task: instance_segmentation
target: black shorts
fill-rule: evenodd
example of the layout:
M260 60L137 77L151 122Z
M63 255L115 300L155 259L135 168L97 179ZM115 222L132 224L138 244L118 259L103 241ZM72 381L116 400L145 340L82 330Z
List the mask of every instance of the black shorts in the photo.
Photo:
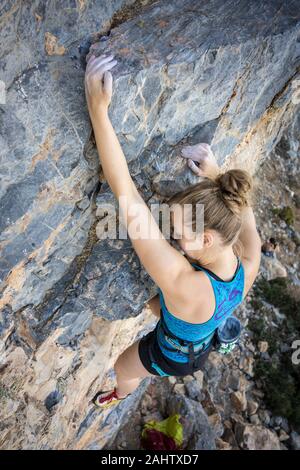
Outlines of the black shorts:
M164 355L159 346L156 335L156 328L141 338L138 347L139 356L145 368L152 374L159 376L183 376L190 375L194 372L203 368L204 364L210 353L212 348L212 344L203 352L196 368L195 367L191 370L189 363L181 363L173 360ZM152 361L149 352L151 348L153 358L156 365L161 370L159 371L152 366Z

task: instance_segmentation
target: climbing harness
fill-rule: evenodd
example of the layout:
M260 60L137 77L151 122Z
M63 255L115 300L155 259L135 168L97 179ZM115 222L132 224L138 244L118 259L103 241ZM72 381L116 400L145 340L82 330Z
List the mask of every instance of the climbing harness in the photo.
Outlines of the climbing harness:
M232 316L228 317L215 331L199 341L195 342L181 339L172 333L167 326L161 309L160 313L162 318L156 323L155 333L158 337L158 329L162 328L166 340L173 348L169 348L164 343L163 347L167 350L174 352L174 348L185 355L188 354L188 362L191 374L200 367L202 356L208 349L211 345L219 354L228 354L233 350L237 343L240 336L242 327L238 319ZM152 356L152 352L150 351L151 360L154 362L154 366L158 371L158 367ZM160 370L159 373L163 373L160 375L169 375Z
M212 344L213 334L211 333L205 338L195 342L187 340L182 339L178 337L171 332L167 326L163 316L162 310L160 311L161 317L156 326L156 335L158 335L158 329L162 328L166 341L174 347L170 348L169 349L166 345L162 346L169 351L174 352L174 348L186 355L188 355L188 362L190 369L191 375L194 370L198 368L201 362L202 356L203 358L203 353L207 351L208 347Z

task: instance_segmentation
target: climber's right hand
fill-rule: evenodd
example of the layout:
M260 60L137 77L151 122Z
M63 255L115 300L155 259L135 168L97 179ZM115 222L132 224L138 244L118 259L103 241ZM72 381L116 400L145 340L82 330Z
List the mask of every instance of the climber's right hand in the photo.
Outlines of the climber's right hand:
M215 179L218 175L220 170L215 157L209 144L205 143L200 143L198 144L184 147L181 151L182 157L187 159L187 163L189 167L193 172L199 176L206 177L211 179Z
M107 110L111 101L112 93L112 75L109 70L117 64L117 60L113 60L114 55L107 55L103 54L98 57L92 55L88 61L85 73L85 89L87 104L91 116L100 109Z

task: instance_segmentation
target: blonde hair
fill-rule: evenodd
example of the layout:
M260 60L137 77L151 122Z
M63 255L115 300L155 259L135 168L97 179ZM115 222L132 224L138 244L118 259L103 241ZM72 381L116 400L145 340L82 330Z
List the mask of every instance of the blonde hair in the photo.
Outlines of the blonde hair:
M252 180L250 176L246 171L235 169L218 175L214 180L205 178L204 180L181 192L171 197L168 201L169 204L178 203L181 205L188 204L196 205L198 203L204 205L204 229L212 229L218 232L221 236L225 245L233 243L237 237L240 231L242 223L242 209L249 204L249 194L252 187ZM192 223L193 221L193 230L195 230L195 212L193 209Z

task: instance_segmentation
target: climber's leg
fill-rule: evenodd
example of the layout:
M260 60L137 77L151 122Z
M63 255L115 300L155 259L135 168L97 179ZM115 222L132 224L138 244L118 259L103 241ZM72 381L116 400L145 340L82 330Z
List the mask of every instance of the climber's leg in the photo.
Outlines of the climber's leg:
M118 358L114 365L117 379L117 385L113 390L101 391L96 394L92 400L94 404L100 408L106 408L118 403L137 388L142 378L153 375L143 365L139 356L139 345L140 339L125 350Z
M150 373L143 365L140 359L138 349L140 339L126 349L118 358L114 365L114 369L116 373L117 379L117 393L120 398L125 396L134 391L139 385L141 379L150 376L156 376Z

